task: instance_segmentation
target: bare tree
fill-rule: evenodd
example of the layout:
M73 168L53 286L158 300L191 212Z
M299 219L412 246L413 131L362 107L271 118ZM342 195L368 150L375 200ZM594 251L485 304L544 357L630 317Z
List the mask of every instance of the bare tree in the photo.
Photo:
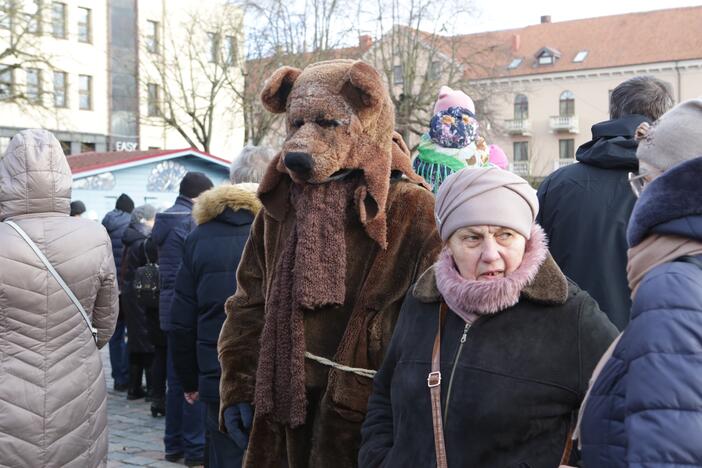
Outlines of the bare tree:
M232 117L241 106L235 91L243 86L239 46L242 35L242 18L237 9L222 4L220 8L205 12L193 12L183 16L181 21L164 25L164 44L154 44L154 38L145 37L143 41L145 52L141 54L141 82L146 87L147 121L151 124L161 124L178 132L187 143L209 153L216 130L216 124L226 117ZM158 84L158 93L153 86Z
M297 4L281 0L250 0L241 4L250 20L247 35L247 59L245 67L245 86L238 92L244 114L246 141L251 144L276 143L285 138L281 115L271 114L261 106L259 95L266 78L282 65L303 68L311 63L332 58L359 58L366 49L358 43L357 26L353 20L357 17L357 5L353 1L327 0L306 0Z
M487 34L471 36L469 41L466 36L446 34L460 29L460 24L470 20L473 14L469 3L458 3L445 0L377 0L374 9L363 13L374 18L375 34L380 38L364 57L378 68L387 83L396 112L396 127L411 146L415 147L418 139L427 129L432 110L439 88L443 85L462 90L475 101L478 120L484 123L492 121L485 102L492 94L493 89L487 84L476 85L475 78L491 75L497 62L496 57L502 55L502 44Z
M47 21L49 15L48 8L45 3L34 0L2 0L0 4L0 99L5 103L14 103L21 106L28 105L39 107L44 107L43 97L48 91L42 89L40 74L41 70L51 70L52 57L46 50L41 48L41 35L48 32L49 26L53 25ZM24 87L17 86L15 82L15 74L17 70L24 70L27 74ZM56 30L52 31L53 35L62 34L57 23Z

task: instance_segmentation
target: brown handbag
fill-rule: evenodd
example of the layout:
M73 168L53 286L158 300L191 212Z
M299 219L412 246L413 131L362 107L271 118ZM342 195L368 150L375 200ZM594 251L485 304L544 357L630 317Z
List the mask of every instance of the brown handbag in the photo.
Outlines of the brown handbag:
M441 382L440 359L441 334L448 308L446 304L442 302L440 306L440 311L439 324L435 338L432 352L431 371L427 378L427 384L430 390L433 427L437 468L448 468L441 412ZM567 435L565 447L561 458L560 465L564 465L569 462L573 444L572 435L574 427L572 420Z

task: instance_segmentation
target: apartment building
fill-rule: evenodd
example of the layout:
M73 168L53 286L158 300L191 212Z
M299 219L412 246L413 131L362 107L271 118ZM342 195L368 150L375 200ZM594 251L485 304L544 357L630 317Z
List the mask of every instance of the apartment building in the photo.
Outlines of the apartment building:
M183 55L181 62L196 60L192 45L196 40L202 56L209 54L233 56L228 72L233 82L243 81L239 67L242 40L241 27L242 16L223 0L23 0L4 0L0 5L0 53L0 86L0 151L17 131L31 127L42 127L54 132L67 153L186 148L199 143L195 138L188 138L167 122L162 111L165 99L177 100L164 90L182 88L194 95L201 95L200 90L188 88L206 81L210 66L190 67L195 73L182 82L172 83L172 74L154 73L159 65L170 65L175 57ZM243 140L243 122L232 92L219 95L213 113L218 116L211 124L208 151L229 159L240 150ZM193 22L194 16L221 15L224 7L233 21L225 39ZM183 128L192 129L187 113L180 110L174 112Z
M473 84L489 86L495 91L495 97L481 104L492 107L495 123L488 133L490 142L500 145L512 160L512 170L521 175L539 179L561 166L573 163L577 148L591 139L591 125L609 119L609 93L620 83L636 75L651 75L670 83L676 103L702 95L702 7L688 7L552 23L549 16L542 17L540 23L522 28L461 37L465 44L487 41L495 45L491 76L482 76L473 69L469 71Z
M424 102L430 103L441 85L448 83L442 71L459 66L462 76L451 81L473 96L481 130L487 141L503 148L510 159L512 170L525 177L541 179L557 168L575 162L576 149L591 138L591 125L608 119L609 93L620 83L636 75L652 75L670 84L676 102L702 96L702 6L642 12L552 23L550 16L542 16L540 23L515 29L456 36L440 36L401 27L378 39L362 57L387 73L388 64L378 60L383 41L390 41L390 34L416 35L423 43L423 51L413 63L404 63L398 53L386 83L396 96L402 93L432 93ZM406 68L423 79L414 78L413 89L407 90ZM418 136L410 134L408 143L412 146L418 142ZM423 113L428 125L432 104ZM430 92L426 90L428 80L433 86Z

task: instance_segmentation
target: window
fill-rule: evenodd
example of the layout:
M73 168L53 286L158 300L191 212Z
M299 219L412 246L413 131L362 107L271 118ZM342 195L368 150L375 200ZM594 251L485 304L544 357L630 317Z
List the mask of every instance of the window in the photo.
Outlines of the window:
M560 139L559 142L559 157L561 160L568 159L574 159L574 139Z
M528 119L528 99L525 95L519 94L515 96L514 105L514 120L523 120Z
M587 57L588 55L588 51L586 50L580 50L575 56L573 60L574 63L580 63L584 61Z
M523 61L523 58L514 58L510 63L507 68L511 70L519 67Z
M8 99L13 96L14 88L14 77L13 70L8 67L0 70L0 100Z
M91 26L91 9L79 7L78 10L78 38L79 42L90 43L92 42L91 33L92 35Z
M151 83L147 85L148 108L148 116L160 116L159 99L159 88L157 84Z
M84 110L92 110L92 77L87 75L79 75L79 109Z
M58 2L52 2L52 33L55 38L64 39L66 38L66 4Z
M147 21L146 40L146 47L147 51L151 53L158 54L159 48L159 22L149 20Z
M81 142L81 153L91 152L95 152L96 147L95 143L91 143Z
M559 115L562 117L569 117L574 115L575 113L574 95L571 91L567 90L562 92L559 99Z
M219 49L219 34L215 33L207 33L208 38L209 52L209 62L214 63L218 63Z
M54 106L58 108L63 108L67 107L67 75L65 72L55 71L53 74L54 102Z
M232 36L226 36L225 44L225 53L226 63L230 65L236 64L237 62L238 49L237 44L236 37Z
M524 161L528 161L528 142L514 142L513 146L514 162Z
M0 0L0 29L11 29L12 25L12 7L11 0Z
M437 80L440 78L441 72L441 62L437 61L433 61L430 63L428 76L430 80Z
M539 65L544 65L553 64L554 62L554 58L553 56L546 53L545 53L540 56L539 55L538 61Z
M393 81L395 85L403 84L404 81L403 76L403 69L402 65L397 65L393 67Z
M70 141L60 141L60 143L63 153L68 156L68 155L72 154L71 150L71 146L72 146Z
M41 0L32 0L27 6L24 15L27 27L27 32L32 34L41 35Z
M31 68L26 70L26 96L28 101L34 103L39 103L41 98L41 92L40 73L39 69Z

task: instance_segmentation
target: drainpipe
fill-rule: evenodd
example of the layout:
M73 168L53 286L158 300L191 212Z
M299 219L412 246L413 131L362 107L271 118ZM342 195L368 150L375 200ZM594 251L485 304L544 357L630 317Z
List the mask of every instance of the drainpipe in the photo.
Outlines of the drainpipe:
M677 103L679 104L681 101L681 74L680 70L679 61L675 61L675 68L677 80Z

